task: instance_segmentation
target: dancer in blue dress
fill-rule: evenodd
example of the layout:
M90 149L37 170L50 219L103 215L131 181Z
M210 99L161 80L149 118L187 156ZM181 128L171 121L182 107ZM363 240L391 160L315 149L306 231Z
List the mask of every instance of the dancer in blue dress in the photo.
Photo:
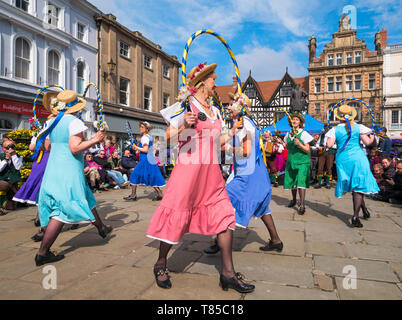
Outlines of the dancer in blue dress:
M163 196L160 188L166 185L165 181L156 162L152 148L153 142L152 137L148 134L152 127L147 121L140 122L140 130L142 137L139 145L133 144L132 149L140 152L139 161L137 165L130 175L130 180L132 188L132 194L123 198L126 200L136 201L137 199L136 193L137 185L153 186L157 193L157 194L153 199L153 201L161 200Z
M260 134L258 129L252 120L247 107L251 107L251 102L246 95L242 94L241 97L237 96L233 104L229 106L230 115L237 121L234 127L239 127L239 129L234 129L236 133L234 137L234 169L228 179L226 189L231 202L235 210L235 216L236 226L246 229L252 217L261 218L267 228L271 239L266 245L259 249L263 251L270 251L275 250L279 252L283 250L283 244L279 237L269 208L269 204L271 199L271 185L269 175L262 156L260 148ZM215 253L220 250L216 242L210 247L205 249L204 252L209 253Z
M60 232L64 224L93 223L96 227L101 237L104 238L113 229L104 225L95 209L96 201L85 179L83 168L83 151L103 140L105 135L105 131L98 131L94 137L88 141L83 141L83 133L87 128L82 121L72 115L84 108L86 101L77 97L76 93L70 90L66 90L57 94L56 98L51 99L52 112L58 115L53 119L49 120L43 135L38 138L37 151L41 147L42 140L48 152L51 143L51 150L39 193L39 218L42 227L47 227L38 254L34 257L37 266L63 259L65 255L56 255L49 250Z
M362 148L360 141L369 146L375 140L373 135L370 136L371 130L363 125L357 124L353 121L357 114L356 109L348 105L343 105L334 111L334 114L342 123L328 131L326 135L328 138L326 147L331 148L336 143L338 147L336 155L337 182L335 190L335 196L340 197L347 192L352 192L354 213L352 220L352 227L357 227L359 228L363 226L359 219L359 214L361 208L363 210L363 219L368 219L370 214L366 207L364 200L364 195L378 193L379 189L375 179L370 169L370 165L367 157Z

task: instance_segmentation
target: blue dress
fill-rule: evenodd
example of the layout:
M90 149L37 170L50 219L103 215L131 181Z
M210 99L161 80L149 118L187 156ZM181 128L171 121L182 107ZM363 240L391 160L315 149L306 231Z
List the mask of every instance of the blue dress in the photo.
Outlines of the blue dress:
M236 225L242 227L247 227L252 216L261 217L270 213L269 205L271 198L271 185L269 175L261 154L260 145L260 135L259 131L249 117L243 117L247 121L255 128L255 135L250 156L245 159L239 159L235 158L234 170L228 180L229 182L226 187L227 192L231 202L235 210L235 217ZM239 145L239 141L236 141L236 145Z
M166 185L165 181L161 173L157 164L153 152L152 145L153 143L151 135L145 135L143 138L145 137L149 139L149 148L148 153L144 153L140 152L139 161L137 165L130 175L130 181L131 185L142 185L154 187L162 187ZM139 147L142 148L143 146L142 142L140 142ZM140 140L143 141L143 139Z
M337 182L335 190L335 197L341 197L344 193L353 191L365 194L371 194L379 192L379 189L376 181L370 169L369 161L360 144L360 124L354 124L351 134L351 138L348 144L344 150L341 150L348 137L346 126L339 126L335 127L335 131L336 143L338 147L336 155Z
M95 220L91 210L96 205L96 201L86 181L84 173L84 164L83 153L74 154L70 151L69 144L69 125L76 117L72 115L64 115L49 135L51 143L51 150L39 193L39 216L42 228L48 224L51 217L65 223L71 224L88 223Z

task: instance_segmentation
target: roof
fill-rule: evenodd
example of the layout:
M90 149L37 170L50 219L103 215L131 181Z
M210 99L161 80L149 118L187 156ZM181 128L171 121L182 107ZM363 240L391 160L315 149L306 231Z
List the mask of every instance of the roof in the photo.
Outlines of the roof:
M271 80L267 81L255 81L257 87L262 95L264 101L268 101L271 97L277 88L281 81L282 80ZM233 85L217 86L216 90L221 99L222 103L229 103L229 99L228 94L230 92L234 93L236 90ZM308 77L300 77L298 78L292 78L296 83L300 84L300 88L307 93L309 92L309 84Z

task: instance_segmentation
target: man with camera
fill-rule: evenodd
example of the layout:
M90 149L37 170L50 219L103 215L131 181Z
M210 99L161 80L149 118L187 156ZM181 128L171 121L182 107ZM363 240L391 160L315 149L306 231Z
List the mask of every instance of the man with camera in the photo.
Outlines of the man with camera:
M5 139L3 143L3 152L5 153L0 154L0 201L1 209L5 208L7 210L15 210L15 202L12 200L18 188L18 182L22 181L21 177L20 172L23 166L23 157L19 157L16 153L16 147L14 141L10 139ZM0 211L0 215L5 214L4 211Z

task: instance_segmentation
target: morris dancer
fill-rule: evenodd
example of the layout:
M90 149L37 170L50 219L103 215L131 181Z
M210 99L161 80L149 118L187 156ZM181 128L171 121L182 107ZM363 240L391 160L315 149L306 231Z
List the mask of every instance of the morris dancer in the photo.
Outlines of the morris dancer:
M260 247L261 251L271 251L275 250L279 252L283 250L283 244L279 237L269 208L269 204L271 199L271 185L268 172L263 160L260 147L260 134L258 129L252 120L249 110L245 109L246 113L243 117L243 127L236 130L234 151L235 155L234 171L230 175L226 189L236 214L236 225L246 229L252 217L261 218L267 228L270 235L270 240L267 245ZM251 107L251 102L246 95L243 94L235 100L233 104L228 107L231 117L237 119L237 124L245 107ZM219 245L216 243L203 251L207 253L215 253L219 251Z
M216 74L214 71L217 65L202 64L192 69L188 75L188 86L182 88L180 98L188 101L191 111L182 108L180 102L161 112L165 119L169 124L166 134L168 142L179 134L184 140L180 147L178 160L171 174L163 199L153 215L147 230L147 236L161 241L158 259L154 267L154 273L157 285L163 288L171 288L171 283L166 266L168 253L173 244L177 244L186 232L208 235L218 234L218 242L222 252L222 267L220 277L220 285L224 291L232 288L242 293L253 292L254 286L243 282L240 274L235 272L232 259L232 239L235 226L235 213L225 188L225 184L220 169L217 152L220 145L232 138L227 134L221 137L222 123L218 109L209 104L210 99L214 94ZM218 138L221 144L215 143Z
M140 131L142 135L139 145L133 144L131 148L137 152L140 152L139 161L135 168L130 175L130 181L132 189L132 194L122 199L127 200L136 201L137 197L136 193L137 185L153 186L157 194L152 201L158 201L162 199L162 192L160 188L166 185L165 181L156 162L152 148L153 144L153 140L149 133L152 127L147 121L140 122Z
M365 194L373 194L379 192L377 183L371 172L369 162L360 144L360 140L366 145L370 145L374 139L373 135L369 137L371 130L363 125L357 124L353 121L357 114L356 109L350 106L345 104L334 110L334 116L342 122L327 133L327 147L330 148L336 143L338 146L336 157L337 181L335 192L337 199L347 192L352 192L354 213L352 219L352 227L364 227L360 221L359 216L360 209L362 209L364 219L367 219L371 216L365 204L364 197Z
M50 154L39 194L39 218L42 227L47 227L39 250L35 257L36 266L58 261L64 258L64 255L56 255L49 250L59 234L64 224L93 223L98 230L99 235L103 238L113 229L104 225L95 209L96 201L85 179L83 164L83 151L103 140L105 135L105 131L99 130L91 140L83 141L83 133L87 128L82 121L72 115L83 109L86 103L84 99L78 98L75 92L65 89L54 98L50 99L52 113L57 114L56 118L49 120L44 134L38 138L40 142L49 134L44 142L46 150L49 150L50 142L52 143Z
M292 195L292 199L288 205L288 207L294 207L296 203L297 190L299 190L300 204L298 210L298 214L303 215L305 212L305 200L306 190L310 185L310 145L309 143L314 139L309 133L303 130L305 120L301 114L293 113L288 120L290 125L293 129L287 133L284 139L284 143L288 150L288 157L286 163L284 186L284 190L291 189Z

